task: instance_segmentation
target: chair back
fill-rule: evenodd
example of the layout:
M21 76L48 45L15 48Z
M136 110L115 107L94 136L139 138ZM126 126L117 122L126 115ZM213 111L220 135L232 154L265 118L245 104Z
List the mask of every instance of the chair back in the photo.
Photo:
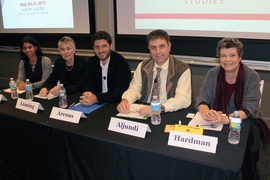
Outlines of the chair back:
M259 108L261 105L262 97L264 85L264 80L261 80L260 83L260 87L261 97L259 103Z

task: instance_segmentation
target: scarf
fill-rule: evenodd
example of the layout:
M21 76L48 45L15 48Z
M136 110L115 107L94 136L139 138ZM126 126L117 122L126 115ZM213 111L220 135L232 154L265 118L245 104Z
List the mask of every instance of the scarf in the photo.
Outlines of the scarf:
M225 70L221 66L217 80L216 94L215 99L214 105L214 109L218 111L226 112L226 108L227 106L225 102L227 102L225 98L226 90L225 86L226 86L225 74ZM240 109L243 100L244 90L244 85L245 77L243 65L244 64L240 63L235 86L234 93L234 101L236 109ZM263 134L263 138L265 142L267 142L269 138L270 134L270 130L265 122L262 118L263 117L259 117L253 121L256 123L258 123L261 128L261 130Z
M223 111L221 112L226 113L226 109L227 105L223 102L226 102L226 95L225 97L226 92L226 88L225 71L222 66L221 68L220 66L219 76L218 74L217 82L216 93L214 105L214 109L218 111ZM244 91L244 84L245 78L243 64L241 63L240 62L239 67L238 73L237 75L235 87L234 92L234 102L237 109L240 109L242 103Z

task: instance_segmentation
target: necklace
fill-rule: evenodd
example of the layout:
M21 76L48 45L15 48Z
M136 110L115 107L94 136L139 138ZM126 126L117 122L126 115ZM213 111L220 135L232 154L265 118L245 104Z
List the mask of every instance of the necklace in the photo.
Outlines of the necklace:
M28 61L30 62L29 63L33 73L35 72L35 66L37 61L33 62Z
M66 64L65 62L66 71L67 70L68 71L72 71L72 70L74 66L74 65L71 66L69 70L69 68Z
M29 64L33 73L35 72L35 66L37 62L38 58L36 56L32 58L31 57L31 61L29 58Z
M35 71L35 65L32 65L31 67L33 74Z

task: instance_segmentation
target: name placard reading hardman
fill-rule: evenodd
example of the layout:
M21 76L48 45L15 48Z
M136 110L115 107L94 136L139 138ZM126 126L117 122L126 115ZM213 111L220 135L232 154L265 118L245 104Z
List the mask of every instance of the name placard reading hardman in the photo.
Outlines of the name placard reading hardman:
M38 109L43 110L45 109L41 106L41 104L40 103L29 100L24 99L20 98L18 98L17 101L16 106L15 108L19 109L33 113L37 113Z
M217 143L218 145L218 139L217 137L213 137L201 135L194 134L182 132L175 131L171 130L169 136L168 145L185 148L190 149L207 152L214 153L216 153Z
M124 120L119 118L111 117L110 123L108 129L109 130L125 134L142 138L145 138L146 131L148 132L152 132L151 131L149 127L148 124L141 123L132 121Z

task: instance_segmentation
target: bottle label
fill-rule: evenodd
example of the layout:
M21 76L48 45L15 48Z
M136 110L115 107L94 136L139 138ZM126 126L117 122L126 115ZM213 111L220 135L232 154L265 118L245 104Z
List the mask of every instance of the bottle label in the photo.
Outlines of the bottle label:
M32 90L32 85L26 85L25 88L26 91L28 91Z
M13 89L17 87L16 83L14 82L13 82L9 84L11 90L12 89Z
M230 124L231 128L239 130L237 129L241 129L241 119L237 118L232 118L234 117L230 118Z
M156 111L160 110L160 104L155 105L151 104L151 107L152 111Z
M231 122L230 125L232 128L237 129L241 129L241 123L237 123Z
M59 96L65 96L66 95L66 91L62 90L59 91Z

